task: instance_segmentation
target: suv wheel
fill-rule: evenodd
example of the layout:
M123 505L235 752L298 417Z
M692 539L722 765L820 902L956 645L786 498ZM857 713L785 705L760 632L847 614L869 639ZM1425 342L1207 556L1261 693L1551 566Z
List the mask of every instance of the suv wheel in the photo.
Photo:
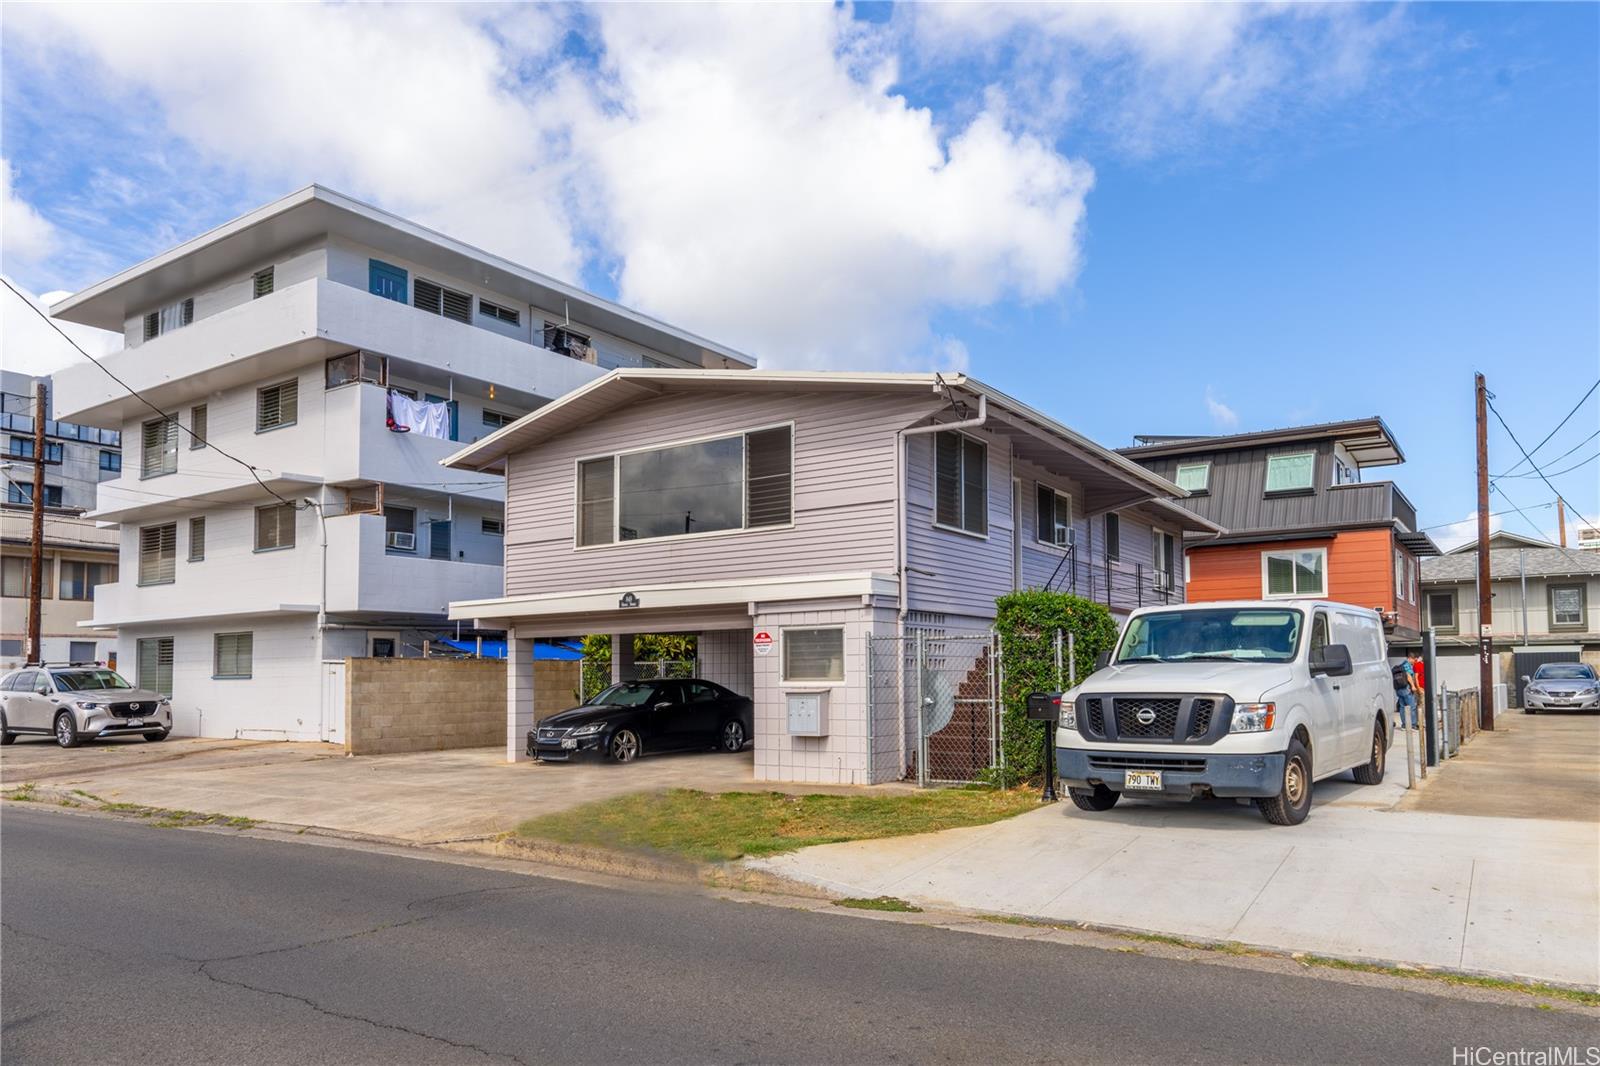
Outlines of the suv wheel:
M155 733L149 733L143 734L143 739L148 742L158 742L166 740L170 732L165 730Z
M1101 784L1097 784L1088 789L1069 788L1068 793L1075 806L1082 810L1093 812L1104 812L1114 807L1120 798L1120 793Z
M0 745L9 745L15 742L16 738L15 734L11 733L7 727L3 711L0 711Z
M82 741L76 729L71 713L67 711L61 711L54 720L54 736L59 746L63 748L71 748L79 746Z
M1381 783L1385 775L1386 763L1386 751L1384 731L1381 720L1375 724L1369 762L1352 770L1353 776L1357 783L1365 785L1376 785Z
M1298 739L1292 739L1288 746L1282 783L1277 796L1256 800L1258 808L1268 822L1279 825L1296 825L1301 823L1309 813L1312 796L1312 765L1310 753Z

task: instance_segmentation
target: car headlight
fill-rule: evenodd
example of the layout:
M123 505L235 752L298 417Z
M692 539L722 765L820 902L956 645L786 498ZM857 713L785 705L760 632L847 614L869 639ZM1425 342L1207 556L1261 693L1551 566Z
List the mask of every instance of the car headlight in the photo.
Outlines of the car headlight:
M1235 705L1230 726L1230 732L1237 733L1269 731L1273 726L1275 714L1275 703L1248 703Z
M82 710L89 711L99 710L103 706L99 703L91 701L82 701L77 703L77 707Z
M1076 730L1076 719L1075 700L1061 699L1058 720L1058 726L1062 728Z
M575 737L593 735L602 731L605 727L605 723L592 723L577 727L573 730L571 735Z

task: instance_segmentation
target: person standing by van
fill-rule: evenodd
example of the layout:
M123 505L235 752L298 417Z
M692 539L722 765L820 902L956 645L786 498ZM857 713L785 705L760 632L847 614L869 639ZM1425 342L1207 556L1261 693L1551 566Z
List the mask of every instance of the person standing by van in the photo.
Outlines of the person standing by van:
M1396 728L1415 727L1417 723L1417 683L1414 669L1409 659L1404 657L1392 664L1391 669L1396 697Z

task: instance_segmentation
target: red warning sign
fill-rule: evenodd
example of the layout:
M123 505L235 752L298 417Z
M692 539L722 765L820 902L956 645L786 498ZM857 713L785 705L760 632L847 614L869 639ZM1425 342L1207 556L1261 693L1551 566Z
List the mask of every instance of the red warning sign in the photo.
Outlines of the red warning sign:
M755 654L762 656L769 655L774 640L769 632L763 630L754 632L753 643Z

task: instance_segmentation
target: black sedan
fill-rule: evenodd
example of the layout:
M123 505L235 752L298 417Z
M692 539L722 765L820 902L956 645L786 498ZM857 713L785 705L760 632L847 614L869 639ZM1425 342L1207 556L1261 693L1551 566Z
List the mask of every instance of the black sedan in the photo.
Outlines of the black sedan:
M625 682L608 687L585 704L547 717L528 733L528 755L542 761L564 761L579 753L599 753L618 762L631 762L642 754L676 750L703 750L714 747L729 753L741 751L753 732L753 701L706 680L688 679Z

